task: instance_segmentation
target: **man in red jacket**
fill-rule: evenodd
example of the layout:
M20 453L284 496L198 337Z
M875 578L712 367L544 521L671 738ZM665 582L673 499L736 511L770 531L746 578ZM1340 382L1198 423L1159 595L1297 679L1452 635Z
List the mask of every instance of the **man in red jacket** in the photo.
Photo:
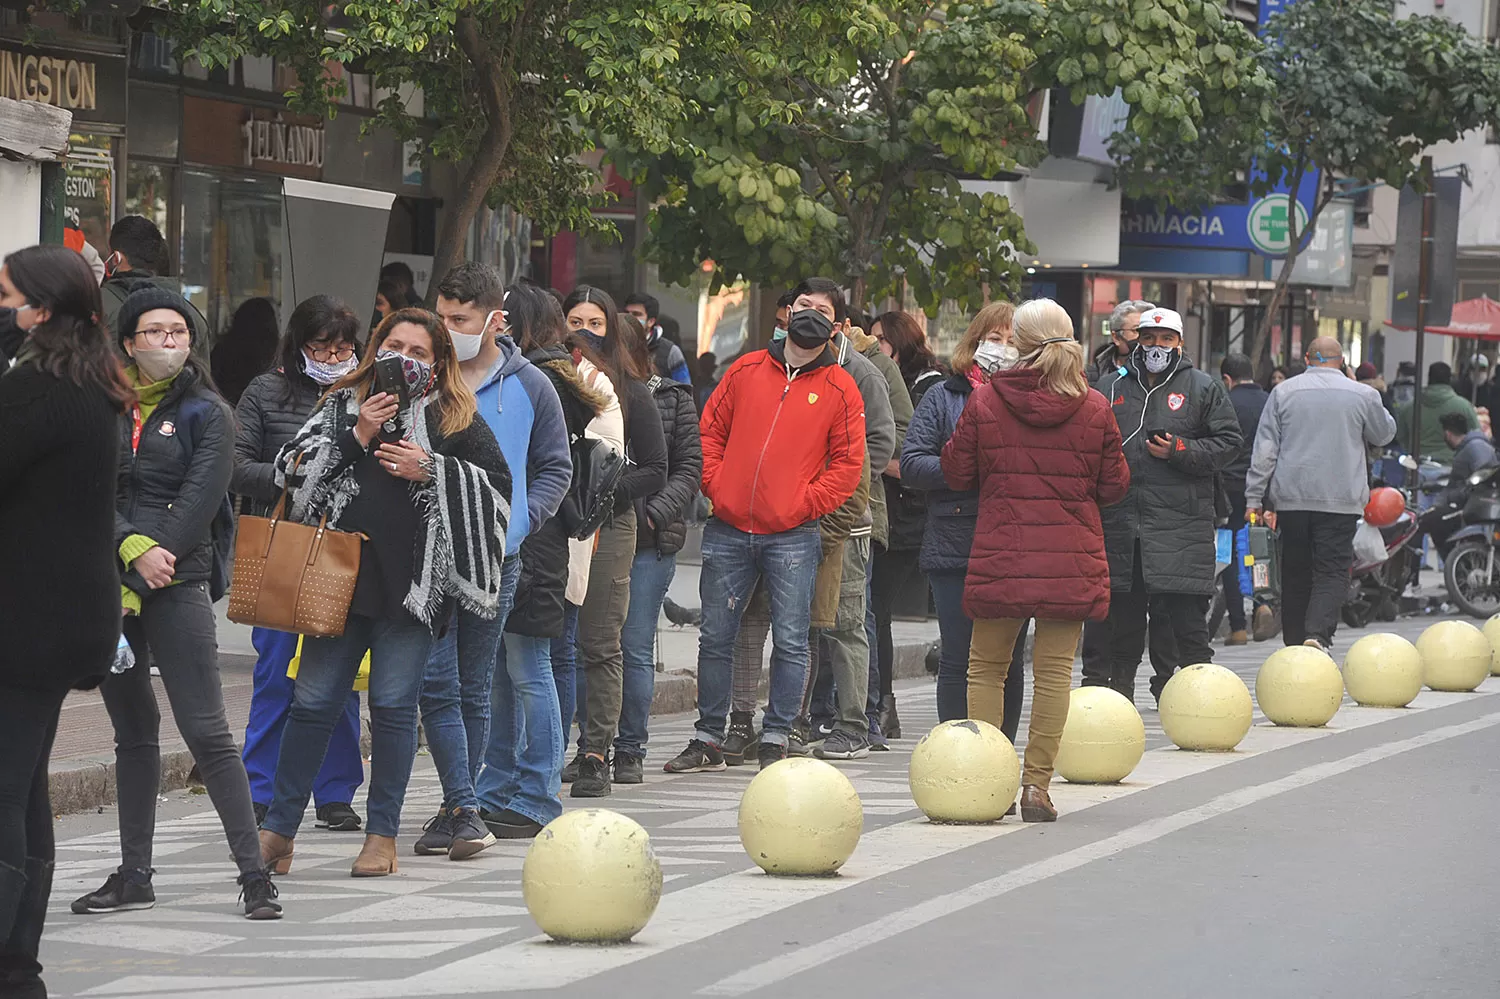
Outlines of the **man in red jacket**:
M733 646L741 615L758 580L763 580L771 605L773 647L769 695L759 753L761 766L785 757L791 725L800 708L806 680L811 602L821 549L818 519L838 508L856 489L863 473L865 441L864 406L855 380L839 366L829 345L834 323L811 308L791 314L787 338L739 359L724 376L702 415L703 491L714 507L704 531L700 585L702 611L698 679L699 722L687 748L664 767L674 773L724 770L722 751L731 698Z

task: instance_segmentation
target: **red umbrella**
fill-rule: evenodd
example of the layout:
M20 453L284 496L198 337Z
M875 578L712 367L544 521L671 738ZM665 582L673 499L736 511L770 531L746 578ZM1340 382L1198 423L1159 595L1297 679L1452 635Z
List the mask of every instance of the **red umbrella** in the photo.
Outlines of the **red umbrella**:
M1488 340L1500 340L1500 303L1485 295L1478 298L1455 303L1452 308L1450 322L1444 327L1428 327L1426 332L1438 334ZM1405 329L1409 327L1395 327Z

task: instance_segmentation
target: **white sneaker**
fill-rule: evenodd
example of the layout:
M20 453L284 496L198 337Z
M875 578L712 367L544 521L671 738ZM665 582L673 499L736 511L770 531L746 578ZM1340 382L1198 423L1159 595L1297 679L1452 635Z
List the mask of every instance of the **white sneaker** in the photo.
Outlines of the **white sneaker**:
M1321 641L1315 638L1310 638L1305 640L1302 644L1306 647L1314 648L1321 652L1327 654L1328 650Z

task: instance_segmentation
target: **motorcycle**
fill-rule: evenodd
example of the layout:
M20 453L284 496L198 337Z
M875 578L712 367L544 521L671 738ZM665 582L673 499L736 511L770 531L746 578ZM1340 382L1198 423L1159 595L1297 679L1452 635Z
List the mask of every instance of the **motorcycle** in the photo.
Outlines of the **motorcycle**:
M1451 522L1456 516L1462 525L1438 547L1444 563L1444 581L1452 601L1466 613L1477 618L1486 619L1500 611L1500 567L1497 563L1496 549L1500 544L1500 465L1478 470L1468 478L1469 494L1460 511L1436 509L1430 513L1440 522Z
M1420 552L1413 543L1419 533L1419 521L1408 496L1407 507L1394 523L1378 528L1385 549L1379 558L1362 559L1357 552L1352 566L1349 590L1341 610L1341 619L1350 627L1363 628L1373 619L1385 622L1394 621L1399 614L1401 594L1415 579L1420 560Z

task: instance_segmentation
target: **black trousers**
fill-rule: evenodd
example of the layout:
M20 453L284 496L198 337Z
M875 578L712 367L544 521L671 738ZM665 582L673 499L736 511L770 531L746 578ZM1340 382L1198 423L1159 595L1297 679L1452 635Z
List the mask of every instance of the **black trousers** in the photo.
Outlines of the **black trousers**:
M871 604L874 615L876 631L876 649L879 677L879 695L892 694L894 647L891 628L892 614L897 595L904 590L913 589L927 592L926 578L918 566L919 552L915 550L885 551L877 550L872 557L871 570Z
M1281 573L1283 637L1286 645L1300 645L1310 637L1330 646L1337 628L1341 608L1348 594L1350 569L1353 561L1353 541L1358 519L1355 515L1286 510L1278 515L1279 551Z
M1112 592L1109 616L1102 622L1087 622L1084 634L1083 685L1108 686L1134 701L1135 679L1140 660L1148 645L1154 674L1149 684L1153 697L1158 699L1165 684L1180 667L1212 661L1213 651L1209 643L1207 620L1209 595L1174 593L1148 593L1143 577L1140 548L1137 544L1131 590Z
M0 798L0 995L21 994L23 987L40 988L34 984L41 970L37 958L51 886L54 854L53 820L49 800L48 763L66 689L41 690L0 686Z
M1231 563L1222 574L1222 585L1231 632L1247 630L1247 620L1244 605L1244 595L1241 591L1239 570L1244 553L1239 550L1238 532L1245 524L1246 501L1244 491L1232 489L1228 491L1231 509L1227 527L1231 533Z

